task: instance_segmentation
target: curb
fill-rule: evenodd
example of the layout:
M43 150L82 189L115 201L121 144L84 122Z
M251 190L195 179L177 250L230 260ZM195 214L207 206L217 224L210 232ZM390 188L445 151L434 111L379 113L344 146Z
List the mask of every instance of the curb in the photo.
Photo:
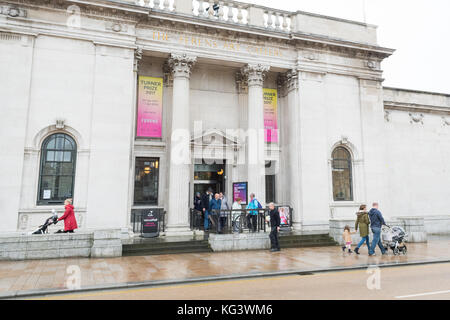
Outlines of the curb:
M420 265L450 263L450 259L445 259L441 260L427 260L410 262L396 263L368 264L346 267L334 267L323 269L310 269L292 270L256 273L226 275L202 277L177 280L158 280L138 282L129 282L85 287L80 289L48 289L40 290L40 289L24 291L17 291L4 294L0 294L0 299L29 298L39 296L58 295L98 291L121 289L127 289L143 287L152 287L207 282L225 281L228 280L260 278L293 275L301 275L336 272L366 269L372 267L386 268L391 267L396 267Z

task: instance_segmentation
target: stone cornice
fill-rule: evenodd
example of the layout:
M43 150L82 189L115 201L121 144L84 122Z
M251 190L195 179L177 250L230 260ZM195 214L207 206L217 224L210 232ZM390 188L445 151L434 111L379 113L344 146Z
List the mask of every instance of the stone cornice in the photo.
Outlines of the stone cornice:
M153 18L160 19L160 24L164 21L170 21L170 25L180 23L186 25L194 25L198 27L214 28L218 30L241 34L245 34L251 37L264 38L275 41L281 41L285 43L302 47L321 48L325 48L339 52L344 53L360 54L369 55L375 58L382 59L386 58L393 54L396 50L377 46L355 42L313 34L309 34L298 32L285 32L247 25L238 25L232 22L212 20L202 17L182 15L177 13L168 12L152 11L148 17Z
M120 1L92 0L88 1L84 0L15 0L13 1L6 1L7 4L15 4L26 7L45 7L57 9L66 11L69 5L76 5L80 7L82 15L92 15L106 19L122 19L130 22L141 23L145 24L147 20L158 20L161 22L166 21L170 24L194 25L198 27L202 27L235 33L244 34L250 37L262 38L277 42L281 41L291 45L323 48L325 47L333 51L350 52L354 54L358 52L369 54L379 59L384 59L392 54L395 50L376 46L317 35L298 32L287 32L250 25L244 25L226 21L212 20L207 18L168 11L154 10L150 8L135 4Z
M441 107L429 105L417 104L409 103L405 103L389 101L384 101L384 106L385 110L393 110L409 112L420 113L424 113L440 115L450 115L450 108Z

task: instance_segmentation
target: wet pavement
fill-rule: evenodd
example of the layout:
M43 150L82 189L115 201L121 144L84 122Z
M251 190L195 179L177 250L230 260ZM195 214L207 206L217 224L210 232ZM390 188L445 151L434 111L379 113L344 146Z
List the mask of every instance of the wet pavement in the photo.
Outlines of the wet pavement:
M191 279L229 276L250 277L255 275L277 273L301 272L381 265L412 263L431 261L450 261L450 237L431 238L428 243L408 244L408 255L395 256L391 253L382 257L377 250L377 257L368 257L366 247L360 248L361 255L342 253L341 247L327 247L286 249L276 253L272 253L268 251L251 251L212 253L180 254L151 256L138 256L102 259L76 258L41 260L13 261L0 261L0 297L16 293L52 289L67 289L73 282L79 270L80 289L94 288L111 285L145 282L149 284L153 282L172 280L181 282Z
M416 265L401 267L389 267L381 269L373 280L368 278L374 277L375 269L368 273L366 269L303 275L295 275L221 281L217 281L150 287L82 292L35 297L31 299L47 300L185 300L187 296L191 300L312 300L387 300L393 301L406 300L450 300L450 277L449 273L450 263L438 264Z

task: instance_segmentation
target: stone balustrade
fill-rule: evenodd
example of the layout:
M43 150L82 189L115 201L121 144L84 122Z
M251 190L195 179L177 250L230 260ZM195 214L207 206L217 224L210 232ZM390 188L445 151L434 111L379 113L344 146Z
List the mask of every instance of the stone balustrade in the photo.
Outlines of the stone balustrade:
M137 4L146 7L152 8L153 10L170 11L177 11L176 7L179 2L189 1L187 0L182 1L178 0L134 0L135 4Z
M130 2L156 10L178 13L214 20L234 23L240 25L247 25L259 27L274 31L289 32L292 30L292 21L291 17L294 13L283 11L231 0L152 0L128 0Z

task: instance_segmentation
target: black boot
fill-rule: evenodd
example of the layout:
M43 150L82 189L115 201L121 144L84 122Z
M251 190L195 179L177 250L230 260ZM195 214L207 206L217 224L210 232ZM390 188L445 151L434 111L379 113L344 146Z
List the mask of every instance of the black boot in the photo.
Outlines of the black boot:
M344 245L342 248L343 253L344 252L345 252L346 247Z
M358 255L361 254L359 252L359 248L355 248L354 252Z
M348 249L348 253L350 254L353 253L351 249Z

